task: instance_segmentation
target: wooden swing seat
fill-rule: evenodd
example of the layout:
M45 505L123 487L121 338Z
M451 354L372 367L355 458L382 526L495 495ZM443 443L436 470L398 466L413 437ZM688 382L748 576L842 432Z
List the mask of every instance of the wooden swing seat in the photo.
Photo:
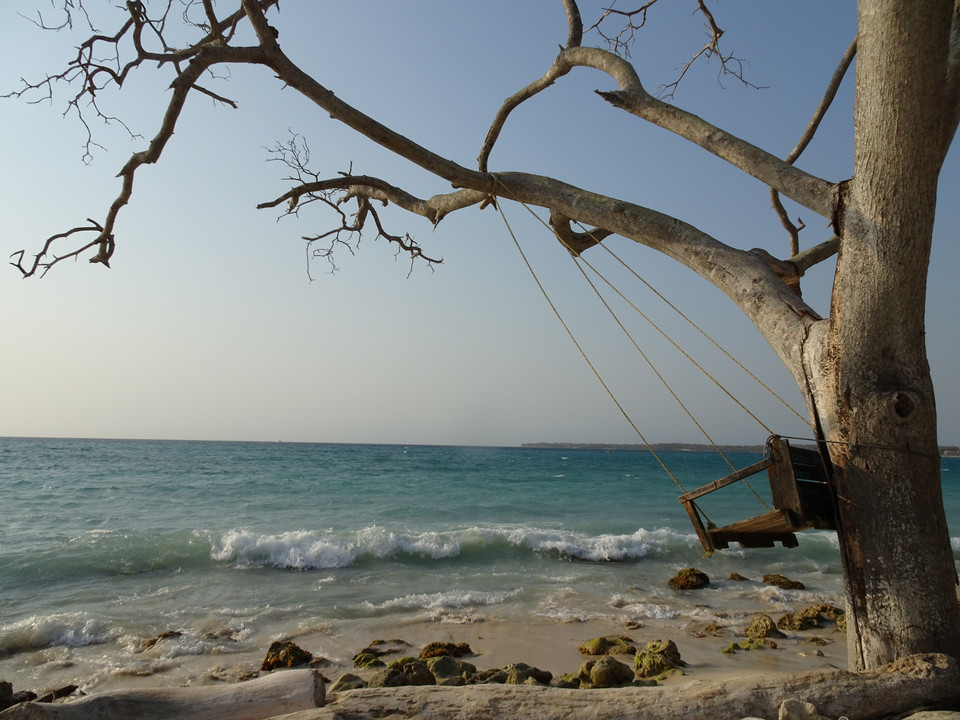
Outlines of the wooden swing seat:
M787 548L798 546L796 532L811 528L836 529L832 497L824 462L819 452L810 449L790 447L788 441L777 436L771 436L767 442L767 458L681 496L680 501L685 507L704 550L709 553L715 550L728 548L730 542L736 542L745 548L773 547L777 541ZM768 474L774 510L758 516L720 527L705 523L695 500L705 495L765 470Z

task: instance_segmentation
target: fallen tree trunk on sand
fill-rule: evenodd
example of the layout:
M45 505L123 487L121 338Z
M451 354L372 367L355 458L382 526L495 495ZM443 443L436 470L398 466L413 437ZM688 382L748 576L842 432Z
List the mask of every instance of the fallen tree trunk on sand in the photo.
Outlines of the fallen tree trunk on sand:
M170 720L255 720L324 706L325 686L320 674L313 670L284 670L255 680L227 685L129 690L96 694L65 703L24 703L0 712L0 720Z
M483 685L464 687L423 686L363 689L332 694L324 707L324 681L312 670L287 670L260 679L231 685L108 692L61 704L24 703L0 713L0 720L156 720L171 718L182 720L326 720L391 717L430 720L524 718L576 720L737 720L746 717L776 719L785 700L809 701L821 716L874 720L898 716L915 709L948 702L960 702L960 663L945 655L917 655L861 675L832 668L794 674L755 675L736 679L699 681L660 687L634 687L588 691L535 686Z
M845 716L859 720L875 720L903 714L919 707L960 700L960 666L955 659L942 655L912 656L877 670L860 674L831 669L784 675L759 675L727 680L695 681L679 685L647 688L634 687L586 691L530 686L481 685L466 687L406 687L363 689L332 694L324 708L284 716L283 720L355 720L359 718L416 718L427 720L525 718L575 720L736 720L749 716L770 719L778 718L780 707L786 700L797 699L811 703L822 717L835 718Z

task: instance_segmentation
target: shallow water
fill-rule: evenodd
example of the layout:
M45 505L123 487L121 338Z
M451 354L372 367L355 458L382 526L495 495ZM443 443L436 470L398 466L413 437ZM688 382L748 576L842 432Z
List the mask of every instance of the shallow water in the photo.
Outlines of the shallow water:
M20 686L49 687L67 678L92 685L119 674L177 673L201 663L245 662L261 656L272 638L310 633L331 638L356 635L361 646L374 629L423 622L455 625L497 620L555 622L595 619L617 623L778 611L817 601L840 603L840 564L833 532L803 532L798 549L729 550L705 559L677 496L681 492L649 453L621 451L256 443L0 439L0 496L5 498L4 534L0 543L0 675ZM688 490L730 472L717 454L664 453L664 462ZM751 492L734 486L707 508L713 519L724 522L765 511ZM960 556L960 458L943 459L944 494L955 552ZM689 597L668 589L666 582L681 567L703 568L714 580L691 607ZM807 585L803 592L725 580L733 571L753 579L777 571ZM759 455L735 454L729 458L738 468L759 460ZM170 630L180 633L148 649L146 641Z

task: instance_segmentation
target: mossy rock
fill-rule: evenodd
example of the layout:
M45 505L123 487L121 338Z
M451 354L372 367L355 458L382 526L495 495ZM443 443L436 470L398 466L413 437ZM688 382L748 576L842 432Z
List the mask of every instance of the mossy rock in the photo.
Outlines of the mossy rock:
M779 629L793 631L803 631L815 627L819 627L819 623L815 617L805 616L799 613L786 613L778 619L776 624Z
M608 654L593 662L589 670L590 683L593 688L605 688L620 687L631 683L635 675L634 670L627 665L618 661Z
M426 661L427 666L436 681L436 685L446 685L461 686L466 684L477 672L476 666L449 655L443 655L431 658Z
M492 668L494 669L479 670L476 674L469 676L467 680L468 684L505 684L508 676L507 670L501 668Z
M345 673L338 678L328 689L329 692L338 692L363 688L367 687L367 683L363 679L356 675L349 673Z
M425 646L419 655L420 659L426 659L444 656L461 657L465 655L472 655L473 651L467 643L437 642L432 642Z
M742 649L740 645L736 642L731 643L720 651L721 653L730 654L735 654L737 651Z
M685 667L687 663L682 660L679 651L674 641L670 640L654 640L647 644L645 650L649 652L660 654L667 658L670 662L679 667Z
M414 659L404 664L400 668L405 677L406 685L417 686L436 685L436 679L424 661Z
M801 616L813 619L819 625L829 622L836 622L839 617L845 614L844 609L825 603L819 603L810 605L802 609L799 613Z
M700 624L691 623L688 627L689 632L696 637L704 637L708 636L721 637L724 633L724 626L711 622L712 623Z
M658 640L649 642L644 650L638 652L634 660L634 668L637 676L641 678L651 678L662 679L673 674L685 675L682 669L686 664L681 658L675 643L670 640L664 641Z
M662 655L645 651L641 651L635 658L634 666L636 675L641 678L648 678L663 679L673 674L683 675L684 671L680 668L674 665Z
M557 682L556 686L559 688L572 689L583 689L581 680L578 673L566 673Z
M783 589L794 590L804 590L805 586L802 582L791 580L780 574L765 574L762 579L763 583Z
M781 638L785 636L777 627L772 618L765 614L760 613L754 616L749 624L744 631L744 635L748 638L758 639L762 638L773 637Z
M507 674L506 684L516 684L514 685L528 684L549 685L552 680L552 673L523 663L517 663L511 665L506 668Z
M695 568L683 568L676 575L668 581L670 587L677 590L686 590L699 589L708 586L710 582L709 578L707 574Z
M749 638L739 642L740 649L748 651L770 649L777 649L778 647L776 642L768 638Z
M597 656L601 655L634 654L638 651L632 644L632 640L624 636L600 636L584 642L578 646L578 653Z
M269 646L266 656L261 665L261 670L270 671L280 668L290 668L308 665L313 658L312 653L302 649L294 643L289 641L275 641Z
M353 659L353 665L355 668L362 669L376 667L384 667L385 663L372 653L366 652L360 652Z
M386 667L391 668L403 669L403 667L410 663L417 662L423 662L416 658L409 656L405 656L391 661Z
M396 668L386 668L376 673L370 680L368 684L368 688L387 687L399 687L407 684L407 680L405 674L400 670Z
M744 582L749 581L749 579L736 572L732 572L730 576L729 575L729 580L739 582Z
M836 623L836 629L841 632L846 632L846 614L838 616Z

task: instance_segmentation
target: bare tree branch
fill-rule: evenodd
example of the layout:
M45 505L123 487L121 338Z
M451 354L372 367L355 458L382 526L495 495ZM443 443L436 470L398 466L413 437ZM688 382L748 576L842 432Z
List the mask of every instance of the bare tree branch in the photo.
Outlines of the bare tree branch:
M560 77L566 74L571 68L555 62L543 77L535 81L505 100L496 115L483 143L478 159L479 172L487 172L488 161L494 145L510 113L522 103L549 87ZM569 27L568 37L566 47L578 47L582 40L583 28L579 10L574 0L563 0Z
M55 264L63 260L76 257L87 250L103 242L102 237L104 229L100 224L93 220L88 218L88 226L75 227L67 231L50 236L45 242L41 250L34 257L29 266L24 265L25 250L14 252L10 257L15 257L17 261L9 263L19 270L24 278L30 277L39 272L41 277ZM77 233L96 232L98 237L92 241L61 256L53 255L52 248L56 241L70 237ZM113 236L106 238L106 242L113 243ZM44 259L51 256L51 260Z
M639 8L627 11L616 9L612 6L605 9L603 15L588 29L596 32L606 43L611 52L628 58L630 54L630 47L633 43L636 32L646 25L648 10L659 0L650 0ZM603 22L613 16L626 17L627 23L614 35L607 35L603 29Z
M788 262L792 263L797 269L798 275L801 276L810 268L819 263L824 261L837 254L839 249L840 241L839 236L833 236L828 240L816 246L812 247L792 256Z
M330 239L332 248L356 242L366 220L372 219L379 237L384 237L412 258L433 262L408 235L388 232L373 203L389 202L436 222L451 211L476 204L483 206L501 197L549 209L558 232L566 235L572 247L584 249L598 237L616 233L668 254L705 277L733 299L752 319L763 318L764 334L774 338L779 353L791 354L812 318L818 317L788 286L766 259L731 247L677 219L625 201L589 192L554 179L523 173L492 174L470 170L423 147L345 103L289 59L276 43L276 34L264 14L277 0L243 0L243 8L259 39L258 46L233 48L218 41L213 34L177 75L163 123L147 149L132 156L121 172L122 190L110 208L96 242L100 247L92 262L108 263L113 250L113 233L118 211L130 200L135 173L142 165L157 162L171 136L191 90L197 90L199 76L211 67L250 62L270 67L282 83L306 96L336 120L459 188L423 200L381 179L352 173L324 179L307 169L308 154L285 158L294 170L292 189L259 207L275 207L287 202L286 215L296 215L301 207L314 203L335 212L338 221L330 231L306 238L309 252L326 257L327 251L319 249L318 240ZM831 186L694 117L648 96L630 65L610 52L573 46L562 49L556 63L558 72L580 65L601 68L617 81L622 91L604 97L693 141L805 203L829 214L833 196ZM569 229L571 220L597 229L580 235ZM356 213L349 217L342 209L343 202L357 201ZM568 41L577 40L576 23L571 20ZM770 305L784 308L770 320ZM567 0L568 20L575 5Z
M826 113L835 98L841 84L856 54L857 39L855 38L845 52L827 87L824 96L813 115L799 142L784 161L792 165L799 157L812 140ZM783 226L787 231L790 237L790 254L795 257L799 252L799 232L803 227L802 221L798 219L799 226L792 223L781 201L777 190L771 189L771 203Z
M730 75L746 86L754 88L758 87L746 79L744 75L745 60L736 56L731 52L725 54L720 47L720 40L724 32L718 25L712 12L707 7L704 0L696 0L696 11L704 17L707 39L703 46L685 63L679 69L678 76L671 82L660 85L657 96L661 98L672 98L675 92L691 67L701 58L716 58L720 61L719 79ZM630 48L635 40L637 32L645 26L648 18L648 12L659 0L650 0L643 5L631 10L622 10L614 8L612 3L590 29L596 32L606 43L609 50L622 58L630 58ZM603 30L604 22L613 17L625 18L626 22L616 34L609 35Z
M628 62L614 54L600 49L579 47L562 50L557 62L577 66L591 67L609 74L621 88L617 91L597 91L600 96L615 106L681 136L723 159L801 204L828 218L832 216L834 191L831 183L795 168L777 157L711 124L699 117L655 98L645 90L634 69Z
M576 232L572 229L572 219L557 211L551 211L549 221L550 225L563 245L575 256L579 256L585 251L601 242L607 237L613 234L610 230L598 228Z

